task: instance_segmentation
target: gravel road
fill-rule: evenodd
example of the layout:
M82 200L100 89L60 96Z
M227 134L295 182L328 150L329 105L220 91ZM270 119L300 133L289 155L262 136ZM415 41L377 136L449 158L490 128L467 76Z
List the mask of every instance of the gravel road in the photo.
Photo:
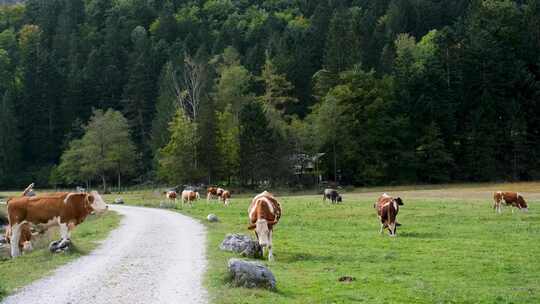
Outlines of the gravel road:
M120 227L112 232L107 240L90 254L59 268L49 277L37 281L23 288L13 295L5 299L3 303L62 303L85 304L110 303L207 303L207 294L202 285L202 278L206 264L205 257L205 230L203 225L188 217L167 210L111 205L110 208L124 215Z

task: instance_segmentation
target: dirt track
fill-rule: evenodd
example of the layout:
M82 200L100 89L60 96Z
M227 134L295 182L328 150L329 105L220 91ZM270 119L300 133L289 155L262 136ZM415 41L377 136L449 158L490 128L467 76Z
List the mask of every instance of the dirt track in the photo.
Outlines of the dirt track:
M81 303L207 303L207 295L202 285L202 279L206 265L205 256L205 231L204 226L188 217L166 210L120 206L110 206L124 216L120 227L111 233L108 239L97 249L90 254L60 268L50 276L28 285L15 294L5 299L3 303Z

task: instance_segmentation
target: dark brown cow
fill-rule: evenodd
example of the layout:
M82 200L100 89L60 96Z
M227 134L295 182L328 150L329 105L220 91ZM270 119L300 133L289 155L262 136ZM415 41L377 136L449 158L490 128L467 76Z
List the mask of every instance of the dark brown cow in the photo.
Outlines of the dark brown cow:
M342 198L340 194L339 194L337 190L329 188L328 188L324 190L323 195L323 201L326 201L326 199L330 199L332 202L333 203L338 203L342 202Z
M399 206L404 205L400 197L394 198L385 193L380 196L378 200L374 205L377 210L378 217L381 222L381 226L380 233L383 233L384 228L388 228L390 236L396 236L398 223L397 222L397 215L399 211Z
M514 211L513 206L525 212L529 211L528 210L528 206L522 195L516 192L508 192L496 191L493 196L494 202L493 208L499 213L503 212L502 211L502 203L512 206L512 214Z
M249 225L247 229L254 230L259 243L263 249L268 247L268 260L273 260L272 247L272 237L273 227L279 222L282 212L280 204L271 193L264 191L253 198L248 211L250 225Z
M21 234L22 226L26 223L52 225L59 225L62 238L62 243L66 241L70 238L70 232L74 227L82 222L92 211L101 212L108 208L101 197L96 191L89 193L57 193L42 195L31 197L20 197L8 199L7 206L9 225L12 232L11 253L13 257L19 256L20 252L18 244L21 238Z

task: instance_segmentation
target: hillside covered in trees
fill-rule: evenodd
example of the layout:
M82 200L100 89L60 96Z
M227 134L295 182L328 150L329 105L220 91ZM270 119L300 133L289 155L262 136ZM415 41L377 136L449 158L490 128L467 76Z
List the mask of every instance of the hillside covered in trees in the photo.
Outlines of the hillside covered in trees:
M195 182L254 185L266 182L293 185L314 182L320 173L325 180L337 180L342 184L367 185L396 183L434 183L452 181L525 180L540 179L540 0L474 0L274 0L266 1L244 0L26 0L24 4L0 5L0 187L19 187L35 180L40 185L111 181L123 174L130 183L157 181L177 184ZM107 145L125 145L126 157L111 152L111 165L95 164L101 160L88 145L96 123L109 117L118 128L123 136Z

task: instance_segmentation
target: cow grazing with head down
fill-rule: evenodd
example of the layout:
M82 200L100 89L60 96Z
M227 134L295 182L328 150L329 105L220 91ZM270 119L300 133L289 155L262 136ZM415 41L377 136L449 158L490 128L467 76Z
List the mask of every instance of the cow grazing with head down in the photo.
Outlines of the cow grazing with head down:
M198 192L191 190L184 190L181 195L182 201L182 205L186 204L184 203L189 203L190 206L192 206L192 202L199 199L200 197Z
M221 188L217 187L208 187L207 190L207 202L208 202L212 199L216 199L220 200L222 194L225 190Z
M60 231L63 243L70 239L70 231L77 225L84 221L87 216L93 212L102 212L106 210L107 206L101 197L95 190L90 193L70 193L64 192L34 196L35 197L19 197L9 199L7 203L7 209L9 224L12 233L11 240L11 256L15 257L20 255L19 244L21 237L21 232L25 223L36 224L44 224L48 226L55 225L60 226Z
M396 236L398 223L397 222L397 217L399 210L399 206L405 205L400 197L394 198L385 193L380 196L378 200L374 205L377 211L378 217L380 219L381 223L380 233L383 233L384 228L388 228L390 236Z
M254 230L259 243L263 249L268 247L268 260L273 260L272 247L272 237L273 227L278 223L282 213L281 207L279 203L271 193L264 191L253 198L253 199L248 209L249 220L250 224L247 229Z
M516 192L508 192L496 191L493 196L494 202L493 208L499 213L503 212L502 211L502 203L512 206L512 214L514 211L513 206L525 212L529 211L528 210L528 206L526 202L521 194Z
M332 203L338 203L342 202L342 198L340 194L334 189L333 189L328 188L324 190L323 197L323 201L326 201L326 199L330 199Z

